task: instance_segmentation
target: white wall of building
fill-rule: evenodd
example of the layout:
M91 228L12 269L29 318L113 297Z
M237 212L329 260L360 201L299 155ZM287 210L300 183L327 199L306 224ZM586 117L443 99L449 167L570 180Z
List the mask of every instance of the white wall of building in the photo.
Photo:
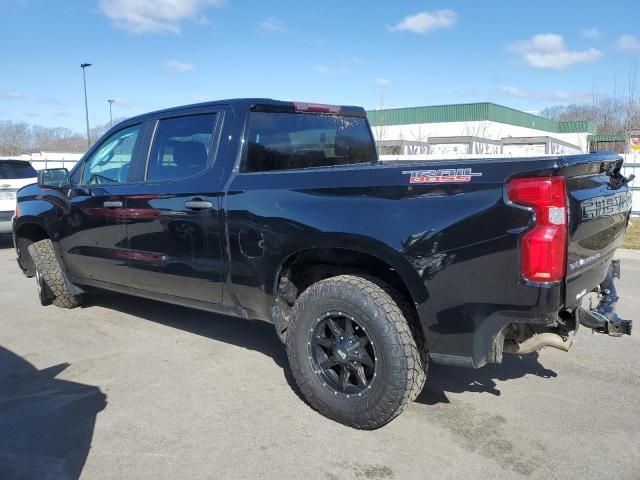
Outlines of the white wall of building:
M376 126L372 128L376 140L405 140L426 141L430 137L474 136L497 140L508 137L528 137L549 136L580 147L583 152L588 152L587 132L579 133L555 133L537 129L517 126L484 120L475 122L451 122L382 126Z

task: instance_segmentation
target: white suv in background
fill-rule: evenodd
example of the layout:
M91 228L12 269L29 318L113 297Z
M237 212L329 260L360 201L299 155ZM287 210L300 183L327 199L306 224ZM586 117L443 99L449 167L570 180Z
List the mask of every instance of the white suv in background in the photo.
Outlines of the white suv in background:
M0 234L11 233L12 229L12 218L14 214L16 205L16 192L22 187L37 182L37 172L28 161L16 160L0 160Z

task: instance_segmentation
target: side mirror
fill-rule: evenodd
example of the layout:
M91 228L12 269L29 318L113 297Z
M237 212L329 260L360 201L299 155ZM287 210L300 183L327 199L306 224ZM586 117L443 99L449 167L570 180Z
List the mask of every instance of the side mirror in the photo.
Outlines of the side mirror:
M68 170L65 168L51 168L38 171L37 183L39 187L43 188L60 189L60 190L70 188L70 179Z

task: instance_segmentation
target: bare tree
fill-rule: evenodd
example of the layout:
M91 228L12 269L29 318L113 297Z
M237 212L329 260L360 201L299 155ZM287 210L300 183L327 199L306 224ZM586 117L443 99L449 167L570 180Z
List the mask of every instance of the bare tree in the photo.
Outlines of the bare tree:
M586 120L594 123L599 134L618 135L625 135L632 130L640 129L640 100L637 90L637 66L635 63L629 70L627 85L622 93L618 93L617 80L614 87L613 94L609 96L601 96L594 86L592 104L575 104L553 107L542 110L541 115L558 121L575 121Z
M376 142L377 141L383 141L387 139L388 130L388 126L382 123L382 124L374 126L372 129L375 137Z
M35 125L30 125L24 122L0 121L0 156L16 156L21 154L39 152L74 152L81 153L86 150L86 136L63 127L46 127ZM96 141L109 129L110 123L106 123L92 128L90 133L92 143Z
M418 124L415 128L416 129L412 128L409 129L409 133L411 134L412 140L419 142L427 142L429 138L428 132L423 129L423 125L422 124Z
M463 129L463 136L470 136L482 138L491 138L490 135L492 134L497 135L496 139L500 137L499 131L497 132L490 122L485 120L486 121L477 122L465 123Z
M31 136L30 127L28 124L22 122L18 123L15 123L11 121L0 121L0 155L18 155L24 152L25 148L29 144Z

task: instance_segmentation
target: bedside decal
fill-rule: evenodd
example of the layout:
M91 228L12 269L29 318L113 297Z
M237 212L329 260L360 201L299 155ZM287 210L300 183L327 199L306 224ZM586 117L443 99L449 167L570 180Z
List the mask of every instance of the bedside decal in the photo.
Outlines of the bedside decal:
M473 172L471 168L465 168L463 169L450 169L428 170L423 170L403 171L402 173L406 175L410 175L409 179L409 183L413 184L430 183L463 183L470 182L473 177L479 177L483 174L479 172Z

